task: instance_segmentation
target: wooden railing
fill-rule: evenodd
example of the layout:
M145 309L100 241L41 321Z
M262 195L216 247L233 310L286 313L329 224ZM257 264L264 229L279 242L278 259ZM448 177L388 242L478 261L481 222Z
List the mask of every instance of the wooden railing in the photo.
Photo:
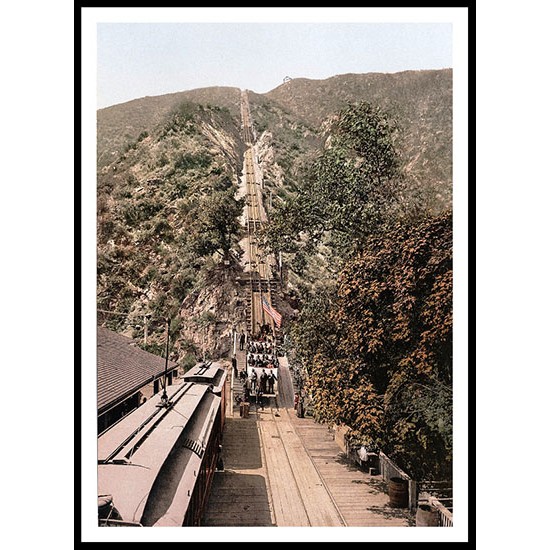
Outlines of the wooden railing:
M439 495L441 491L450 491L449 495L443 494L438 497L449 496L451 498L441 498L445 502L449 501L452 503L452 482L448 481L435 481L418 483L399 467L384 453L381 450L378 454L380 475L385 483L389 484L391 478L395 477L403 479L408 482L408 494L409 498L408 507L409 511L414 513L418 506L419 502L428 504L437 510L439 526L448 527L453 527L453 520L452 505L450 510L439 500L428 491L435 488L435 493ZM357 447L350 446L349 442L345 436L349 428L345 428L340 436L341 442L345 447L346 456L356 461Z
M438 499L430 495L426 495L426 499L429 505L436 509L438 513L438 522L439 526L446 527L453 527L453 516L452 512L445 507Z
M438 525L448 527L453 526L453 484L452 480L424 480L418 484L418 489L419 495L418 500L429 505L437 511L438 515Z
M402 470L386 455L381 451L379 452L380 468L380 472L383 479L387 484L392 477L397 477L408 481L408 495L409 499L408 508L411 512L415 511L417 507L417 485L416 481L411 479L409 475Z

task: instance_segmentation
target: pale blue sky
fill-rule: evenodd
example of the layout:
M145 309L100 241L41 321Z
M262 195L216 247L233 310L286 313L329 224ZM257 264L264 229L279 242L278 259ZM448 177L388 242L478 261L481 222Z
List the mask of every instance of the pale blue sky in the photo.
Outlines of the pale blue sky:
M232 86L264 93L281 84L286 76L320 79L344 73L393 72L420 69L436 69L452 67L452 24L448 23L360 23L354 24L302 23L99 23L97 27L98 49L98 109L147 95L151 96L209 86Z

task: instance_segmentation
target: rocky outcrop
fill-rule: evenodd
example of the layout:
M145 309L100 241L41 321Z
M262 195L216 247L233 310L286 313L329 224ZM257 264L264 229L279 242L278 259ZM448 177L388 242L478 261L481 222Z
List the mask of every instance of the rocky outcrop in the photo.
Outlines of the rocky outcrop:
M215 360L229 357L232 352L234 330L238 332L246 329L246 288L238 284L237 279L242 273L237 263L232 261L229 266L222 264L210 273L202 286L187 296L183 302L180 312L181 324L180 339L193 346L196 356Z

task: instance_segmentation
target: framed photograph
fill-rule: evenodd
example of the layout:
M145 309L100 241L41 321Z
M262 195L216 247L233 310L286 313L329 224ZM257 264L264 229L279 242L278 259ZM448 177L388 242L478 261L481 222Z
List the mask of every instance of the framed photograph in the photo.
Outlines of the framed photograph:
M475 14L468 2L449 8L80 8L81 41L83 362L82 367L80 537L82 542L312 541L329 542L471 542L470 445L468 310L469 80L473 79L469 37ZM112 529L108 527L168 527L181 529Z

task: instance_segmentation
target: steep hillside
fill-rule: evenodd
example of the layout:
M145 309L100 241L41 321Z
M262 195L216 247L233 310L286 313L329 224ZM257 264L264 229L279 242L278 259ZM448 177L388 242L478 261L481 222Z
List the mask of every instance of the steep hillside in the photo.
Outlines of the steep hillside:
M136 142L141 134L145 132L149 133L172 117L178 106L185 102L228 109L232 116L239 117L239 108L240 92L238 88L222 87L210 87L159 96L146 97L98 110L97 115L97 160L98 166L102 167L109 164L125 151L129 145Z
M146 130L115 161L99 170L97 191L98 203L98 284L97 288L98 320L113 329L135 337L143 337L144 315L152 315L149 333L148 349L161 353L164 336L162 318L168 315L177 321L173 326L173 357L180 358L190 351L199 352L200 342L183 340L180 333L182 323L178 316L183 301L190 292L205 290L219 268L221 258L227 255L238 237L238 220L243 205L234 198L244 148L240 134L240 122L226 107L210 106L185 101L178 104L162 123Z
M294 79L263 95L250 94L252 115L260 131L265 130L270 134L268 138L275 151L274 159L282 169L288 173L292 185L291 167L307 152L317 147L325 140L324 129L328 120L348 103L367 101L390 113L396 120L401 129L399 148L401 154L404 173L409 180L409 189L422 193L422 200L434 215L450 207L452 199L452 69L428 71L409 71L391 74L372 73L339 75L325 80Z
M138 99L97 111L98 282L97 295L100 323L140 339L144 334L144 315L172 316L172 359L180 359L188 354L200 354L203 347L225 353L232 320L245 314L226 275L238 273L238 219L242 205L234 199L245 146L241 134L239 88L213 87ZM330 139L330 122L339 110L349 102L365 100L392 113L400 127L398 148L409 194L418 195L424 208L432 214L450 208L452 195L452 70L416 71L392 74L348 74L321 80L295 79L265 94L248 93L257 140L256 150L263 177L264 200L269 214L297 192L312 162ZM321 254L310 259L303 272L289 272L289 280L296 285L310 272L313 285L324 268L325 257ZM163 324L150 321L148 348L162 354ZM231 259L229 270L224 271L222 257Z

